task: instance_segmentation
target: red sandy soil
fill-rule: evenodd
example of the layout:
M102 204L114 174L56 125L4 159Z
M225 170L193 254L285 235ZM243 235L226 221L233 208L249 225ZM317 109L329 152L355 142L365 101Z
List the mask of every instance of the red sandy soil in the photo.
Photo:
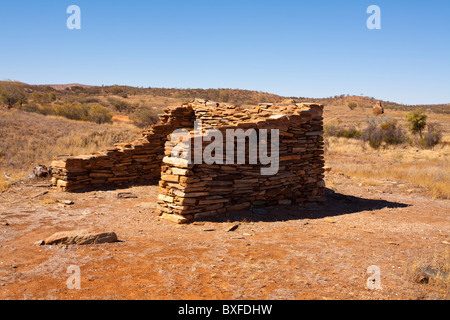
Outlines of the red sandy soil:
M448 200L434 200L426 197L419 190L404 192L391 181L382 181L378 187L360 187L357 182L341 174L329 173L339 182L335 193L328 191L328 202L324 207L302 208L291 206L268 208L259 213L241 212L218 218L181 225L164 220L155 214L157 186L135 186L120 190L93 191L81 193L59 193L45 186L49 181L23 181L0 195L0 299L449 299L449 293L442 287L416 283L406 276L408 268L421 259L449 249L450 237L450 204ZM34 243L59 231L80 229L93 227L116 232L121 242L80 246L39 246ZM377 265L381 272L381 290L366 289L367 267ZM70 275L66 269L71 265L79 265L81 273L81 289L68 289L66 283ZM129 199L117 198L118 192L130 192L138 197ZM227 232L228 228L239 220L240 224L236 230ZM59 201L72 200L74 205L65 205Z
M112 117L112 121L118 122L122 122L129 123L133 121L127 116L121 115L115 115Z

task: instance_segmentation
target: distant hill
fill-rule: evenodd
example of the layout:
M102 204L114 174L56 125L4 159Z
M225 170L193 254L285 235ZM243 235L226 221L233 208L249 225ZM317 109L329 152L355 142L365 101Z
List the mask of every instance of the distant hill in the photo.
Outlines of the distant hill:
M287 99L293 99L297 102L314 102L326 105L347 105L351 102L356 103L358 107L371 107L379 100L373 97L341 95L323 98L305 97L286 97L265 92L250 90L224 88L216 89L186 88L147 88L116 85L110 86L95 86L76 83L68 84L32 85L16 82L20 84L33 99L29 100L41 103L36 97L40 94L46 96L52 92L56 94L59 102L67 101L71 102L80 101L91 101L105 99L111 96L115 96L125 99L129 102L133 100L138 100L153 98L162 100L168 99L173 103L192 100L198 98L233 104L238 106L247 105L255 105L266 102L271 103L279 103ZM412 110L417 108L421 108L430 112L443 113L450 113L450 104L428 105L405 105L394 102L386 101L382 101L383 105L386 109L403 110ZM41 99L45 104L45 99Z
M75 87L79 87L86 88L92 87L94 86L80 84L76 83L71 83L73 84L61 84L47 85L50 87L55 89L56 90L63 90L67 88Z

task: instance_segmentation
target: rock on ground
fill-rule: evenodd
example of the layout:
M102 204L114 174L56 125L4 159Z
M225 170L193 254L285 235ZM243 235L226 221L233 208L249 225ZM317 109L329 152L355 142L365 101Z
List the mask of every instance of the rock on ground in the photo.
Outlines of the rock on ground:
M91 244L110 243L118 241L117 236L114 232L97 232L90 230L76 230L72 231L65 231L56 233L45 239L44 242L45 245L52 245L59 244L68 245L72 244L83 245Z

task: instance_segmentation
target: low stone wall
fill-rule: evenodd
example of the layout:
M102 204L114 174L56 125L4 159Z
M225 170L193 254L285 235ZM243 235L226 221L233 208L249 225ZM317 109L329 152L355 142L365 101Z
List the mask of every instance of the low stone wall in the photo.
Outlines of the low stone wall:
M152 126L150 131L144 132L142 138L128 144L119 144L102 152L86 156L66 157L53 161L52 166L53 184L64 192L109 186L119 186L132 183L148 183L159 179L158 211L166 218L178 222L255 207L264 206L296 204L316 204L324 201L323 117L323 106L316 104L296 104L292 102L277 105L265 104L246 109L229 105L197 100L177 108L166 109L164 114L160 116L161 122ZM218 130L226 136L228 129L255 130L258 143L263 140L270 152L270 136L267 140L261 139L263 133L276 129L279 137L277 171L269 175L263 175L261 169L269 167L260 162L248 161L253 156L246 141L244 164L231 164L224 158L218 163L193 162L195 155L203 154L210 140L204 139L210 129ZM184 144L190 143L195 148L190 156L191 161L170 156L174 148L180 141L171 141L171 134L177 129L185 129ZM224 139L222 143L224 151L231 144ZM237 145L233 139L232 149L238 154ZM196 142L199 137L203 140L199 146Z
M265 110L259 107L249 110L238 110L225 116L220 116L220 108L214 109L215 115L205 113L200 117L202 108L195 108L197 117L224 133L229 128L248 130L253 128L259 134L259 129L279 129L279 167L276 175L261 175L262 164L249 165L249 156L248 140L246 147L246 164L192 164L194 155L199 150L194 150L190 161L169 156L177 142L167 141L163 162L158 201L158 208L165 218L180 222L252 207L277 205L321 203L325 200L323 175L324 171L322 105L305 105L300 107L286 108L282 111L294 114L288 115L276 115L283 106ZM196 137L200 132L191 132L190 146L194 146ZM239 122L246 115L250 121ZM219 121L228 119L222 127ZM208 143L202 145L202 153ZM200 135L205 136L205 130ZM227 163L224 158L222 163ZM229 110L226 106L223 110ZM234 117L236 121L229 119ZM237 154L235 143L235 154ZM226 146L224 141L224 151Z
M132 183L146 183L159 180L161 172L161 164L164 154L164 146L168 136L177 128L193 128L194 114L192 107L183 106L172 110L166 110L166 114L160 116L162 122L152 126L151 130L144 132L142 138L130 143L116 144L114 148L109 148L104 151L84 156L64 157L54 160L51 165L52 169L52 184L62 191L72 191L110 186L120 186Z

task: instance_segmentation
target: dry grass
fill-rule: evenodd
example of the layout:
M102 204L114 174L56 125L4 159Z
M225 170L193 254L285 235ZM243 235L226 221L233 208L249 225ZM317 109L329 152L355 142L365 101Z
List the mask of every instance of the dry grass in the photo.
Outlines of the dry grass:
M99 125L91 123L69 120L59 117L45 116L13 110L0 110L0 148L1 152L0 163L0 191L5 190L8 184L30 173L32 168L40 164L49 165L53 157L59 155L74 155L90 153L104 149L118 142L130 141L138 137L140 130L134 126L127 124ZM6 179L4 173L5 173L13 179Z
M441 145L432 150L421 150L409 146L395 147L391 147L377 151L365 146L361 141L350 139L338 138L332 138L327 140L327 153L326 160L328 166L332 167L334 171L338 171L350 176L365 179L375 179L372 183L376 185L376 180L383 179L388 179L408 182L425 188L433 198L450 199L450 147L445 145Z
M444 252L435 252L432 256L422 257L404 268L404 276L409 281L430 285L441 289L443 294L450 295L450 249L447 248Z
M408 182L425 188L433 198L450 199L450 114L442 114L428 113L428 121L439 124L444 135L441 143L432 150L423 150L407 145L395 146L374 150L359 140L331 137L327 138L326 163L334 170L358 178L371 180L371 185L376 185L379 179L388 179ZM365 121L373 112L370 108L364 109L358 108L352 111L345 105L325 106L324 120L325 124L337 123L344 127L354 126L360 129L364 127ZM398 121L399 125L406 128L405 116L409 111L399 110L385 110L387 115Z

